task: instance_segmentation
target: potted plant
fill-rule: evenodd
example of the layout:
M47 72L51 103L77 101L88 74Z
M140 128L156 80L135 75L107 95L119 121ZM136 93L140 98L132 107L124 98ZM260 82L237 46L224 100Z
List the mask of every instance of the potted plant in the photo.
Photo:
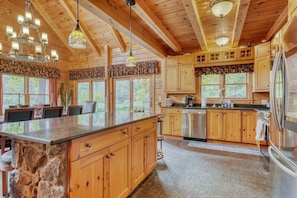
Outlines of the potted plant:
M72 88L70 91L69 88L69 80L67 79L65 83L65 85L62 81L60 84L59 91L59 95L61 103L63 106L65 111L66 111L68 107L71 103L73 97L73 93Z

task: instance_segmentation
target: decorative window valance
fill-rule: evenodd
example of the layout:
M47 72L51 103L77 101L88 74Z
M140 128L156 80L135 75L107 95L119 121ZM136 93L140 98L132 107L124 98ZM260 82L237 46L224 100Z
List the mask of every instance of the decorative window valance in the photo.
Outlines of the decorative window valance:
M44 65L40 65L33 63L22 62L9 60L10 59L0 58L0 72L7 73L22 75L27 76L36 77L40 77L58 79L60 78L60 72L58 68L46 66Z
M138 62L136 66L137 67L126 67L125 64L112 65L108 67L108 76L111 77L123 76L136 75L140 75L157 74L160 72L159 68L158 63L155 59L154 61L150 61Z
M71 70L69 72L69 79L72 80L80 80L84 79L99 78L104 78L105 76L105 69L102 65L102 67L97 67L81 69Z
M195 68L195 76L197 77L204 74L204 75L209 74L219 74L236 73L242 73L253 72L253 63L249 63L250 64L227 65L223 66L217 66L203 67L199 67Z

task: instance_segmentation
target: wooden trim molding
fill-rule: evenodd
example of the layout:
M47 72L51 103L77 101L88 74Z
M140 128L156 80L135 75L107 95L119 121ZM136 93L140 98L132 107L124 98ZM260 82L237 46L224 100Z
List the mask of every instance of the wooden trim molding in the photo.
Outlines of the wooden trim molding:
M149 61L139 62L137 63L136 67L126 67L125 64L112 65L108 67L108 76L111 77L125 76L136 75L144 75L155 74L159 74L160 70L159 68L158 61L154 60L153 61Z
M218 74L235 73L241 73L246 72L244 73L253 72L254 68L254 64L252 63L248 64L243 64L231 65L219 66L203 67L199 67L195 68L195 76L197 77L204 74L204 75L211 74Z
M81 80L85 79L100 78L104 78L105 76L105 67L103 66L99 67L87 68L81 69L69 70L69 79L72 80Z
M4 58L0 58L0 72L5 73L15 74L27 76L36 77L42 77L46 78L59 79L60 77L60 71L59 69L55 67L51 67L43 65L34 63L30 63L17 61L13 61L9 59Z

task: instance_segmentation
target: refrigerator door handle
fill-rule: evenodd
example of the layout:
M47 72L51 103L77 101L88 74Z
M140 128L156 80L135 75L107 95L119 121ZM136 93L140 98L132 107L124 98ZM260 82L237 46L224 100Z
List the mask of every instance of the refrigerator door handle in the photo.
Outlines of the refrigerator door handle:
M276 78L278 69L280 66L281 52L278 52L275 57L273 67L272 74L272 78L271 95L271 107L272 117L274 122L275 128L278 130L276 131L281 131L281 127L277 117L276 102L276 97L275 93L276 85Z
M271 146L269 146L268 151L270 159L280 168L288 174L294 177L297 177L297 173L295 169L295 172L293 168L290 167L292 166L294 165L289 165L289 164L287 165L291 168L289 168L281 163L280 161L275 158L273 152L272 154L273 150L275 153L279 153ZM283 159L285 160L289 163L292 163L288 161L289 160Z

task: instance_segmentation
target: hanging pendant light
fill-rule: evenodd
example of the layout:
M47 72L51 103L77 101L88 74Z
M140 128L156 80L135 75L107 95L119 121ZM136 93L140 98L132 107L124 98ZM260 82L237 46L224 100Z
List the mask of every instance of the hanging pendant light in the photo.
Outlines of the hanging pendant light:
M128 57L127 56L126 65L128 67L135 67L136 65L136 60L134 56L133 57L132 48L132 25L131 10L131 6L135 5L135 0L126 0L126 4L130 7L130 53Z
M85 49L86 47L87 40L84 34L80 28L79 23L79 0L76 0L77 5L76 14L76 26L73 30L69 36L69 40L68 42L70 47L78 49Z

